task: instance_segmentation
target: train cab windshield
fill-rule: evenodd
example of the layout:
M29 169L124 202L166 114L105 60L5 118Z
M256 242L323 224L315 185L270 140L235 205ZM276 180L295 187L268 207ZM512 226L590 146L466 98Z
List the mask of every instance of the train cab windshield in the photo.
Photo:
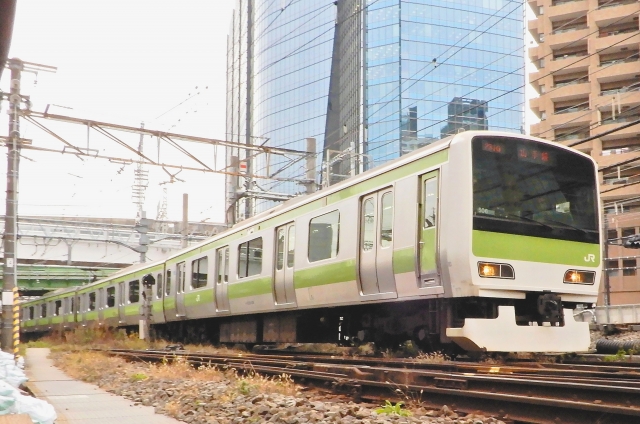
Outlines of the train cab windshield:
M533 141L503 137L476 137L472 140L473 180L473 230L488 231L593 243L599 243L596 183L595 168L589 159L569 151Z

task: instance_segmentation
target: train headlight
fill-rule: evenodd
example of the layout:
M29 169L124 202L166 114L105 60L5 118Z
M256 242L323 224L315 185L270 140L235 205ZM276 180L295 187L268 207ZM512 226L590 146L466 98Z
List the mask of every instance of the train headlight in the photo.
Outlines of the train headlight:
M572 270L570 269L565 272L564 276L563 283L568 284L578 284L593 285L595 281L595 272L591 271Z
M508 264L493 263L483 262L478 262L478 270L480 277L487 278L502 278L513 279L515 278L515 274L512 266Z

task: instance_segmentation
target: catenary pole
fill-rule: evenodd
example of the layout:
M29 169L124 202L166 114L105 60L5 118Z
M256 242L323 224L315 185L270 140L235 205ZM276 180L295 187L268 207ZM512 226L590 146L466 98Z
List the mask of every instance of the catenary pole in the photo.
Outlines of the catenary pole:
M8 64L11 74L9 100L9 133L6 145L8 149L5 227L3 236L4 248L2 307L1 345L3 351L14 354L14 329L13 318L14 290L17 286L17 218L18 184L20 149L20 125L19 118L21 98L20 91L21 73L23 69L23 63L18 59L9 59Z

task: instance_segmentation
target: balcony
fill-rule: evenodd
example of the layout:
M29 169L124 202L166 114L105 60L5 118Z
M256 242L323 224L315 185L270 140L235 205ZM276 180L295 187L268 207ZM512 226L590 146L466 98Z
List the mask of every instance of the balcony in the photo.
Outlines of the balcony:
M600 52L613 53L621 51L625 49L637 50L640 39L640 31L636 29L628 32L616 33L613 31L611 35L594 38L590 39L590 52Z
M588 71L590 61L588 56L576 57L563 57L547 62L547 65L544 70L549 74L558 75L562 75Z
M634 116L624 116L615 120L603 120L601 125L596 127L591 130L592 136L597 136L611 130L616 129L625 124L638 119L638 115ZM638 125L634 125L601 137L599 138L603 141L608 141L629 138L635 138L640 137L640 129Z
M571 126L584 125L588 125L591 121L591 111L587 109L586 110L566 109L560 113L555 113L547 118L548 125L553 128L558 128L562 126L567 126L570 124Z
M588 28L581 26L573 28L563 28L556 31L546 37L545 42L552 50L559 50L569 46L576 47L580 45L586 45L588 36L590 32Z
M616 108L619 103L622 108L628 108L635 107L640 105L640 87L635 87L629 90L610 90L602 91L597 101L599 106L597 107L601 110L610 110L612 104L616 106ZM640 118L640 114L637 114L636 118Z
M640 3L636 0L627 0L629 1L610 3L606 4L591 12L591 16L594 23L600 28L605 27L619 21L621 16L637 16L640 11Z
M535 20L531 20L527 21L527 27L533 38L537 41L539 38L539 19L533 19Z
M528 49L528 53L529 57L532 62L537 63L539 59L545 56L543 52L543 50L542 46L535 46L537 47L532 47Z
M640 61L636 60L626 61L623 60L608 64L603 67L598 68L597 72L594 72L593 75L601 84L604 83L619 81L632 80L637 81L640 77Z
M577 83L562 83L562 85L557 85L547 93L549 97L554 103L567 101L577 99L588 99L590 92L590 83L585 81Z
M552 22L568 20L587 15L589 7L588 5L588 1L584 0L561 2L553 2L551 7L547 8L547 15Z

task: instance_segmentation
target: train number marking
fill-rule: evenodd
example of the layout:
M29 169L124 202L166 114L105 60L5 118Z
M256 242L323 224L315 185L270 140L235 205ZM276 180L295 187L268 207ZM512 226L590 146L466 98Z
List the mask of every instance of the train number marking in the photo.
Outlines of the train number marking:
M585 262L591 262L595 263L595 255L593 254L588 254L584 259Z

